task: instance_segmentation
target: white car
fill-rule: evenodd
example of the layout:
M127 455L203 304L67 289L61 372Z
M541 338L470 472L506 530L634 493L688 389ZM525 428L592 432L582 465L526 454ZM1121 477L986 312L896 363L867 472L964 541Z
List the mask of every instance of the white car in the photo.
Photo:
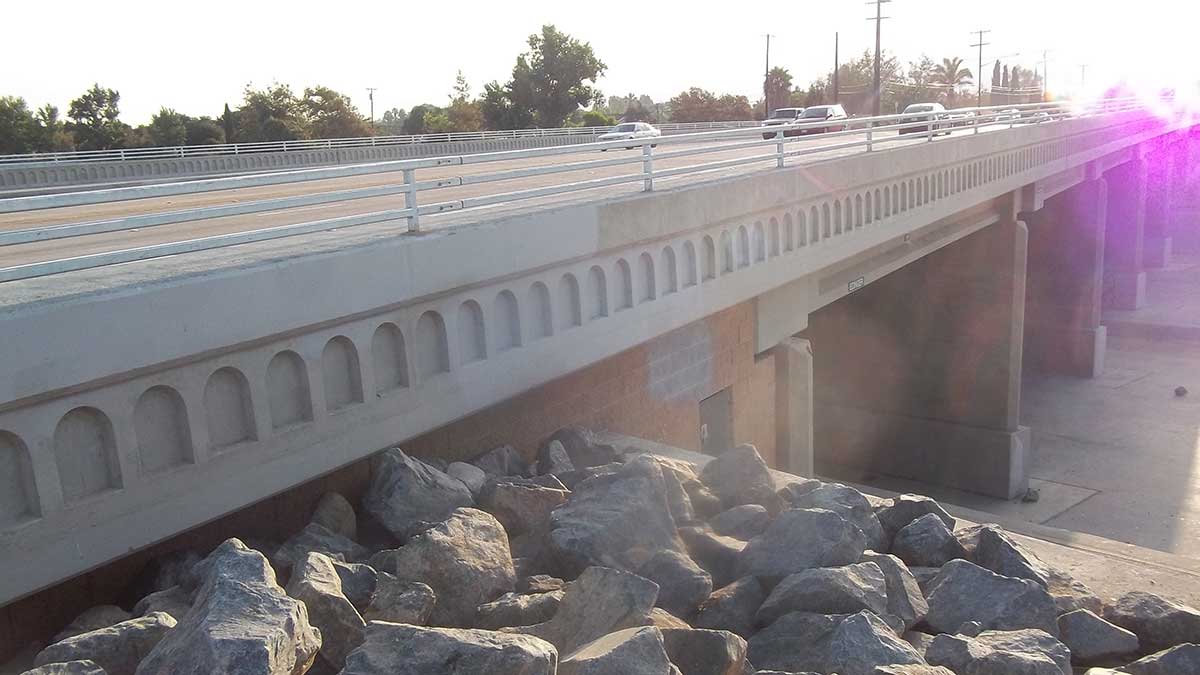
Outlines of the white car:
M661 136L661 131L649 124L642 122L625 122L617 125L607 132L599 136L597 140L601 142L621 140L634 140L648 138L653 138ZM631 149L635 146L629 146L625 149ZM657 143L651 146L656 147Z
M792 108L780 108L773 111L770 117L762 122L762 127L770 127L797 123L805 111L804 107L796 107ZM763 138L766 139L774 138L778 132L763 132ZM799 131L785 131L784 136L790 136L799 135Z

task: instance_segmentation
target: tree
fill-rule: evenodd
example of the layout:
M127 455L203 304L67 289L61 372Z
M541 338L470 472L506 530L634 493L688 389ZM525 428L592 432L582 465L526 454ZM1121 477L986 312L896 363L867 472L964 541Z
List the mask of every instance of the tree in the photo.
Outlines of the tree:
M769 112L777 107L784 107L785 102L790 104L793 78L786 69L779 67L774 67L767 73L765 86L766 108Z
M382 133L386 135L400 135L403 131L403 126L407 117L406 110L399 108L393 108L384 112L380 120L377 124L377 129Z
M71 101L68 114L73 123L71 129L78 147L85 150L109 149L123 146L129 127L118 120L120 94L115 90L101 87L98 82L76 99Z
M994 64L991 85L994 90L1002 86L1001 66L998 60Z
M451 98L450 104L446 111L446 116L450 131L459 132L474 132L482 129L484 120L480 102L470 99L470 87L460 70L456 76L456 81Z
M149 142L155 146L180 146L187 144L187 123L190 119L185 115L181 114L172 109L164 107L152 117L148 130Z
M312 138L351 138L370 136L370 128L368 123L352 104L349 97L325 86L305 88L303 99L300 106L307 120L307 127Z
M406 135L417 135L434 132L429 131L426 125L427 121L432 120L442 110L436 106L429 104L420 104L412 108L409 112L402 126L402 133ZM427 117L427 113L433 113L432 116Z
M33 113L28 109L26 101L22 97L0 96L0 154L22 154L36 151L38 131L37 121Z
M235 114L226 102L224 106L224 110L221 118L221 122L224 134L225 143L232 143L236 142L235 134L236 132L236 121Z
M237 112L237 128L235 132L238 142L254 142L295 140L308 138L308 126L303 103L293 93L289 86L277 83L263 90L256 90L247 85L244 94L244 102Z
M486 85L482 113L489 127L494 129L521 128L534 124L544 128L560 127L571 113L596 101L600 95L593 85L606 69L605 64L596 57L590 45L579 41L549 24L543 26L540 34L533 34L528 39L530 51L518 56L510 81L503 86L496 82Z
M1013 66L1010 75L1010 89L1015 92L1021 88L1022 80L1021 80L1023 71L1020 66Z
M721 121L747 120L753 118L753 112L747 97L727 94L718 96L709 91L693 87L671 99L669 103L671 110L671 120L678 122Z
M970 69L963 67L963 59L956 57L951 58L943 58L942 63L935 65L933 73L933 79L935 83L943 85L946 96L949 101L953 101L961 88L974 83L974 75Z
M583 113L582 121L584 127L602 127L613 126L617 124L617 120L600 110L590 110Z
M205 115L199 118L188 118L185 123L186 133L186 144L190 146L199 145L212 145L226 142L226 138L221 124Z
M1010 85L1010 71L1008 65L1004 65L1003 69L1002 78L1002 82L1001 86L1006 89L1008 89Z
M38 109L36 114L37 130L37 138L33 150L39 152L54 152L67 151L75 149L74 140L66 126L59 118L59 110L55 105L47 104Z

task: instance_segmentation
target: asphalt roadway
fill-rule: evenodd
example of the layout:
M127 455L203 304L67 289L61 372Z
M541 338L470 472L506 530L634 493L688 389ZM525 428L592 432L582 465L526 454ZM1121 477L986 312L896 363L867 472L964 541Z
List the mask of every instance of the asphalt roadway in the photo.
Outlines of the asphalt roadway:
M402 208L405 201L400 194L269 211L2 247L0 251L0 268L226 234ZM0 232L113 219L127 216L263 199L402 183L400 172L384 173L295 183L6 214L0 214ZM492 173L562 163L628 157L629 163L561 173L527 176L498 182L450 187L420 192L419 203L428 204L512 192L572 182L639 174L642 170L640 150L617 149L602 153L593 147L581 146L578 152L539 157L417 170L417 181ZM722 150L719 145L741 143L760 137L739 135L731 140L660 144L654 151L659 154L708 146L718 146L714 152L654 161L655 171L764 155L774 151L774 144ZM597 189L520 201L457 213L468 214L508 207L527 208L597 196L636 192L642 188L640 181ZM760 171L774 166L773 157L757 162L696 174L654 179L658 188L724 175ZM857 136L832 137L816 135L788 144L788 150L837 146L856 140ZM835 148L787 159L788 165L865 152L863 147ZM885 142L880 149L927 141L921 136L899 139L892 133L876 133L876 140ZM422 230L462 221L462 217L421 216ZM401 220L396 231L405 231ZM972 133L962 129L955 134Z

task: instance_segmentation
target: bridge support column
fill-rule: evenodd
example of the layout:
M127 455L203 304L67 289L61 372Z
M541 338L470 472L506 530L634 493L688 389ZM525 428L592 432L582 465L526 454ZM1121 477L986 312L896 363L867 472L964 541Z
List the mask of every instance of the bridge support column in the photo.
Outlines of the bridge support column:
M1144 156L1139 156L1110 170L1104 175L1108 186L1105 261L1106 294L1104 303L1113 309L1134 310L1145 306L1145 293L1146 277L1143 261L1145 246L1145 222L1148 173L1148 163Z
M1166 144L1163 149L1149 157L1146 193L1145 220L1145 238L1143 258L1144 268L1162 268L1170 264L1172 245L1171 224L1173 192L1178 188L1175 180L1176 170L1177 152L1182 151L1182 146L1177 144Z
M817 472L855 480L879 472L1008 499L1026 491L1030 431L1018 424L1024 313L1027 230L1010 207L1005 219L941 249L810 315L810 331L815 359L815 422Z
M784 340L774 348L775 384L776 456L781 469L797 475L814 476L813 429L813 356L810 341L793 337Z
M1024 349L1024 365L1034 371L1094 378L1103 372L1107 330L1101 324L1107 201L1107 185L1103 178L1093 178L1046 200L1043 209L1022 215L1029 228L1029 240Z

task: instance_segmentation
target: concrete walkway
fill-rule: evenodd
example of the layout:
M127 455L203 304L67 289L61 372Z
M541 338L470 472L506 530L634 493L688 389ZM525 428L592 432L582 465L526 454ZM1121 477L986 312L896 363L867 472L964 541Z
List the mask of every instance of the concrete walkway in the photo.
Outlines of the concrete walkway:
M1085 533L1200 560L1200 272L1200 255L1177 255L1170 268L1148 272L1148 307L1130 312L1105 311L1104 320L1110 331L1105 373L1095 380L1026 374L1023 390L1021 422L1032 427L1035 441L1030 481L1041 497L1036 503L1009 502L883 477L870 483L879 488L927 493L954 504L1028 522ZM1191 392L1178 398L1174 390L1181 385Z

